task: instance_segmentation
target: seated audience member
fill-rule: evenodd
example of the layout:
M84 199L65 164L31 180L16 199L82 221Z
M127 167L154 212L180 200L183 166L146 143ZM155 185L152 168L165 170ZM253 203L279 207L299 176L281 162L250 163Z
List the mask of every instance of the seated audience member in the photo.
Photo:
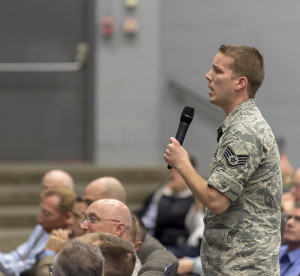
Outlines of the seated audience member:
M161 244L158 240L147 234L143 243L137 252L137 254L142 263L142 268L141 270L145 272L144 276L148 273L153 276L160 275L165 275L161 272L170 264L174 264L175 267L177 267L177 258ZM97 194L100 196L104 193L97 193L97 189L104 191L105 198L109 198L109 191L115 190L113 194L113 198L123 202L127 198L125 189L119 180L115 181L99 181L96 186L94 191L91 193L87 193L86 188L85 193L84 200L88 199ZM93 197L94 200L98 200L102 199L101 197L97 198ZM91 194L88 197L87 194Z
M72 210L73 220L70 225L69 227L71 231L73 236L77 237L83 235L84 233L80 225L80 221L84 218L84 214L86 210L88 207L87 203L80 197L77 197L76 202L75 202Z
M132 218L128 207L123 203L117 200L111 199L104 199L93 202L88 208L85 213L85 218L82 222L81 226L85 233L104 232L112 234L122 238L134 244L130 230L132 226ZM154 271L163 272L166 264L174 263L177 268L177 260L173 254L168 251L155 240L153 238L147 241L147 239L143 242L138 251L144 258L142 262L142 267L138 274L142 276L141 271L149 272L151 270L155 276Z
M299 275L300 271L300 200L294 206L289 215L286 223L284 237L287 243L286 245L282 245L279 252L280 272L280 276L290 276Z
M84 217L84 213L87 208L87 204L79 197L77 197L76 201L73 206L72 211L72 218L69 225L67 229L56 229L51 232L46 245L45 250L42 255L36 263L32 271L32 275L43 276L47 276L49 275L48 271L48 267L52 265L54 256L61 250L62 250L66 242L71 237L77 237L83 235L83 231L80 226L80 220Z
M136 255L135 250L132 244L125 240L121 238L111 234L105 233L93 233L84 235L76 239L85 241L93 245L98 245L105 259L104 268L104 276L132 276L135 265L136 259Z
M287 216L290 214L291 210L294 206L295 202L300 201L300 168L299 168L295 170L295 171L292 178L292 186L283 188L285 189L285 190L282 195L281 206L281 244L285 244L285 242L283 238L285 227Z
M188 235L188 232L184 224L186 215L194 201L194 196L182 177L175 169L171 169L169 175L169 181L164 185L156 190L145 202L144 208L136 213L143 221L149 234L153 235L156 238L165 246L175 246L178 244L185 242Z
M197 200L196 200L186 217L186 224L188 229L190 224L194 230L190 235L187 241L186 245L182 245L172 249L171 251L179 258L178 271L177 270L178 275L184 275L189 274L196 275L200 275L202 269L202 265L200 257L200 247L204 229L204 223L203 219L204 215L204 206ZM192 252L193 254L188 255Z
M204 226L204 207L199 201L195 199L195 201L188 212L185 219L185 226L188 231L189 235L185 243L179 244L172 246L166 248L175 254L176 258L191 257L195 257L199 256L200 252L201 241L203 236Z
M126 240L132 244L132 246L135 246L136 238L136 222L132 217L129 208L122 202L118 200L112 199L103 199L94 202L88 207L85 213L85 217L82 221L81 227L85 232L85 234L90 233L102 232L109 233L122 238ZM137 272L141 269L141 264L139 260L136 263L135 273L132 275L137 275ZM105 218L102 216L105 215Z
M53 266L49 269L51 274L55 276L101 276L105 274L103 274L104 262L104 258L100 249L98 246L91 245L85 242L77 240L70 239L63 250L59 252L54 261Z
M43 193L40 204L39 212L37 216L37 220L38 224L33 231L27 242L21 245L14 251L5 254L1 253L0 256L0 262L2 265L10 274L6 275L19 275L26 270L31 269L36 262L43 254L50 232L55 229L68 227L70 219L72 216L71 210L76 199L76 194L68 188L64 187L54 187L56 188L49 189Z
M126 201L126 192L122 184L119 180L114 177L107 176L105 177L101 177L94 180L87 185L84 191L84 195L83 198L87 203L89 205L93 202L100 199L108 199L106 198L116 199L121 201L125 203Z

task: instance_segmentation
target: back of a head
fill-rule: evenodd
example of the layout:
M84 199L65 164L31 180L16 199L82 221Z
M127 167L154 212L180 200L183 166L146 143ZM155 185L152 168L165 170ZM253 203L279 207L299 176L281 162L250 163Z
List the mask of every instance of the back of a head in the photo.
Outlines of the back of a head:
M104 233L100 233L100 241L99 245L102 253L105 259L104 274L106 276L131 276L133 272L135 265L136 259L136 255L134 247L127 241L119 237L110 234Z
M141 243L145 241L145 239L147 232L145 224L143 222L140 217L139 217L135 215L134 215L137 227L137 236L136 240L139 241L141 241Z
M126 193L125 189L123 185L118 179L114 177L107 176L105 177L101 177L94 180L90 183L87 186L84 193L84 197L85 201L89 204L96 200L109 198L114 199L116 199L125 203L127 199Z
M234 77L239 77L243 76L247 77L248 81L248 94L249 98L254 98L257 91L261 85L264 79L265 73L264 59L256 48L243 45L230 45L224 44L220 46L219 51L223 54L232 57L234 60L231 70L232 69L234 73Z
M42 186L41 190L43 191L47 189L59 186L63 186L68 188L72 190L74 190L74 181L71 175L65 171L63 170L58 169L54 169L49 171L43 176L42 182Z
M78 240L74 239L70 240L66 246L56 257L53 264L53 268L52 272L54 276L74 276L72 275L81 276L103 276L104 259L100 249L96 246L91 245L85 242Z

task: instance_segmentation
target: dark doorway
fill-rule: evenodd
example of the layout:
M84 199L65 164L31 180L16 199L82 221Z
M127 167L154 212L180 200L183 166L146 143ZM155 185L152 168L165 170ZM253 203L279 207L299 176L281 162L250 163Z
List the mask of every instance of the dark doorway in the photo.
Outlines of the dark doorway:
M0 2L0 157L0 161L93 161L93 86L94 64L94 22L95 0L10 0Z

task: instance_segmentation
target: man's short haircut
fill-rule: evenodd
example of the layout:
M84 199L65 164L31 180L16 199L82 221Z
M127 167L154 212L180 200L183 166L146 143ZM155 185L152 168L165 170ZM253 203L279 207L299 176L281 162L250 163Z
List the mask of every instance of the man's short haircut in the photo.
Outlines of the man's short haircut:
M102 233L101 241L100 245L99 245L105 259L104 276L131 276L133 272L135 266L136 258L136 253L134 247L127 241L119 237L106 233Z
M144 242L146 237L147 231L144 223L141 219L141 218L136 215L133 215L135 218L137 225L137 240L143 242Z
M60 203L58 208L59 212L64 213L71 212L74 204L76 201L77 196L75 192L68 188L63 186L59 186L57 187L51 188L45 191L44 195L43 195L45 198L49 196L55 195L59 196L60 200Z
M99 247L91 245L85 242L76 239L72 239L68 241L65 247L56 257L53 264L53 269L52 271L54 276L64 276L68 275L85 276L103 276L104 258Z
M129 235L133 243L135 243L136 242L137 230L136 218L134 214L131 214L132 218L132 225L129 231Z
M220 46L219 51L223 54L231 57L235 60L232 65L233 74L233 78L245 76L248 80L248 94L249 98L254 98L257 91L261 85L264 79L265 73L264 64L264 60L262 56L256 48L243 45L228 45L224 44Z
M95 243L99 246L104 257L105 258L104 273L105 276L131 276L133 272L135 266L136 258L136 253L134 248L132 244L125 240L121 238L108 233L97 232L99 233L94 233L86 234L82 236L75 238L89 243Z

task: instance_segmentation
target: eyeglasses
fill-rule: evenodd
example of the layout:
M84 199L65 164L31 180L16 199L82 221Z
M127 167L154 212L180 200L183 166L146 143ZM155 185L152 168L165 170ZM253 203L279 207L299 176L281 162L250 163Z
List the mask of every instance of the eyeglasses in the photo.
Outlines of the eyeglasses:
M289 215L287 218L287 221L293 218L295 221L295 222L300 223L300 216L293 216Z
M53 275L53 265L49 267L48 270L49 274L52 275Z
M80 225L81 225L87 220L88 223L91 224L96 224L96 223L101 221L102 220L106 220L120 223L120 221L119 220L109 219L103 218L99 218L96 216L90 216L86 217L80 220Z

